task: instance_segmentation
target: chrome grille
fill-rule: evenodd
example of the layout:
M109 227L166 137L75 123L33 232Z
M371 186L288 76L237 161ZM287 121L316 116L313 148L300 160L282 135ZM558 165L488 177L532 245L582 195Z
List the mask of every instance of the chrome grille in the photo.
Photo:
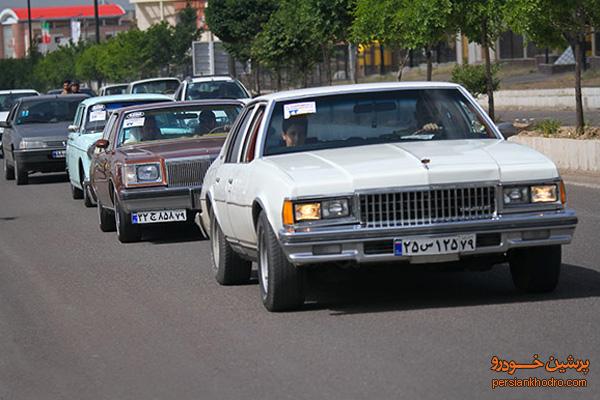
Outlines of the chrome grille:
M359 200L361 222L365 227L374 228L397 227L425 225L446 222L454 222L472 220L491 219L496 211L495 186L486 186L484 187L465 187L383 193L361 194Z
M202 184L205 175L213 159L206 157L202 157L200 158L192 158L169 160L166 161L167 175L167 183L169 187L176 187L197 186Z
M49 147L65 147L66 145L66 141L47 141L46 144Z

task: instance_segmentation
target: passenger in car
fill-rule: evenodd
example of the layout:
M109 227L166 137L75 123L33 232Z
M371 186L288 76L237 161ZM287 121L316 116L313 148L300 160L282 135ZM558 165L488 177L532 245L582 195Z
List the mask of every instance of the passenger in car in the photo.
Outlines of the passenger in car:
M421 98L416 101L416 107L415 116L419 130L426 132L438 132L442 129L442 125L440 119L439 113L435 106L425 101L425 100Z
M308 120L304 117L293 117L288 119L284 119L282 123L282 138L284 142L286 147L294 147L300 145L304 145L306 141L307 132L308 124Z
M215 129L217 125L216 117L213 111L207 110L201 111L198 117L199 123L197 131L197 134L205 134L209 133Z

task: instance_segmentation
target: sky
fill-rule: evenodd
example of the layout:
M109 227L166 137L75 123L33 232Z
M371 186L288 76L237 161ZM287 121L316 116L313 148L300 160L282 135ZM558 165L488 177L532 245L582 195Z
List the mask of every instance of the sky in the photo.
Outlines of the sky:
M31 7L46 7L50 6L71 5L79 5L88 4L93 5L95 1L91 0L30 0L31 3ZM0 10L5 8L10 7L18 8L27 6L27 0L0 0ZM130 0L98 0L100 4L107 3L115 3L120 5L128 9L133 8L129 1Z

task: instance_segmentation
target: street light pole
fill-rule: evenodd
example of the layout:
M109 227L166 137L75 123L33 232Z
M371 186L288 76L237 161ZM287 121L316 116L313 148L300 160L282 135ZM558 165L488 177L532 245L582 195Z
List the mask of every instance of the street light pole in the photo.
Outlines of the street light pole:
M29 41L29 51L30 55L32 54L33 42L32 27L31 8L30 0L27 0L28 16L28 21Z
M99 17L98 0L94 0L95 23L95 27L96 43L100 43L100 34Z

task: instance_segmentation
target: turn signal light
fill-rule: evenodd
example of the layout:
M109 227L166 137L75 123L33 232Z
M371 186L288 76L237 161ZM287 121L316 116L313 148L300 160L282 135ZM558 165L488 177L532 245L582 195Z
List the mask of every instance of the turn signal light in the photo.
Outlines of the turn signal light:
M293 225L294 223L294 214L293 205L292 201L288 200L284 200L282 212L282 216L283 224L286 225Z
M564 206L566 203L567 198L566 191L564 181L561 180L560 183L560 196L561 202Z

